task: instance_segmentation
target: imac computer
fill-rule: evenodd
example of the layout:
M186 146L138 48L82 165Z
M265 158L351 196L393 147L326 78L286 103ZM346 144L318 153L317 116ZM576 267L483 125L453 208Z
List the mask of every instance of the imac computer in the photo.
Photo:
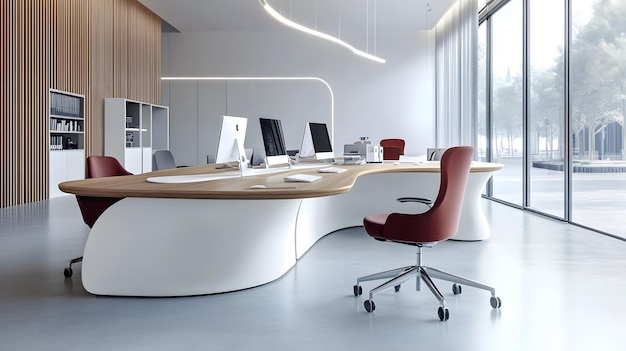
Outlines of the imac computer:
M285 165L289 165L289 157L286 150L283 132L280 120L264 118L259 118L265 153L266 156L265 161L266 166Z
M305 127L304 134L300 151L300 158L315 157L316 160L333 160L334 156L330 139L326 124L322 123L318 123L308 122Z
M237 162L240 168L245 168L248 161L244 147L244 143L247 126L247 118L243 117L223 116L222 120L217 151L215 162L219 164L227 164L233 162Z

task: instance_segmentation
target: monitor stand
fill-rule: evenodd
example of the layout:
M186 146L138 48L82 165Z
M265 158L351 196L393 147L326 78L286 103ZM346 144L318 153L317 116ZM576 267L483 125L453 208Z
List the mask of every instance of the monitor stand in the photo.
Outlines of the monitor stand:
M265 160L265 164L266 168L276 166L289 166L291 165L290 158L288 155L281 155L277 156L267 156Z
M295 164L296 165L312 165L310 166L319 165L324 165L331 164L335 162L335 159L333 158L318 159L314 157L296 157Z
M219 165L215 168L218 169L239 169L239 165L233 165L229 163L226 163Z
M246 161L245 153L244 155L239 155L240 160L236 161L226 162L217 166L216 169L237 169L241 171L243 174L243 170L247 169L248 168L248 164Z

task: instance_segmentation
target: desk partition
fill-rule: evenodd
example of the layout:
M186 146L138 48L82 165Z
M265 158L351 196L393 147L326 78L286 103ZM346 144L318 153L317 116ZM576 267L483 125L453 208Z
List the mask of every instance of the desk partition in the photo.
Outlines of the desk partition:
M170 118L170 133L171 137L170 148L179 163L187 165L197 165L206 164L209 158L214 159L219 138L220 123L222 116L231 114L248 117L249 121L245 146L251 148L262 148L263 144L258 117L281 119L284 131L286 147L299 150L305 123L311 121L326 123L330 128L330 138L334 141L334 99L332 87L321 78L313 77L162 77L164 87L171 87L167 104L174 113Z

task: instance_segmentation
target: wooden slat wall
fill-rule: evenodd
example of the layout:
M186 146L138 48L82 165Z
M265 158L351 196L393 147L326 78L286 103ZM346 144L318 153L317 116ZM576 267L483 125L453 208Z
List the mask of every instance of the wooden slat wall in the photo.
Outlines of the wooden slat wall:
M54 39L53 52L54 68L51 88L78 94L85 96L84 108L85 112L85 124L89 124L90 119L89 110L92 103L89 94L91 60L90 59L90 15L91 1L77 0L52 0L56 15L53 21L52 35ZM86 130L85 140L89 139L89 134Z
M14 89L15 55L16 53L14 41L15 14L13 1L2 1L0 4L0 15L2 19L0 23L0 49L3 53L0 57L0 100L0 143L0 181L2 185L0 200L0 206L4 207L17 199L17 194L15 194L16 186L8 186L17 182L17 164L15 154L16 148L11 146L15 144L16 120L16 94L10 93Z
M49 195L48 175L49 169L48 140L49 135L48 100L50 87L85 95L86 134L85 139L86 155L103 155L103 99L107 97L122 97L159 104L161 99L161 54L161 36L160 19L136 0L2 0L0 4L0 48L2 52L0 72L0 158L0 208L47 199Z
M88 97L90 76L90 56L89 17L90 1L76 0L52 0L52 4L55 14L52 25L52 33L55 42L52 48L54 70L50 88L71 92L85 96L85 112L89 109L90 101Z
M86 155L100 155L104 153L104 98L119 97L158 104L161 100L161 19L135 0L91 0L91 31L90 35L91 53L91 70L90 95L92 103L88 113L86 147Z
M0 172L1 180L0 207L40 200L48 193L47 175L48 165L47 149L48 139L47 115L49 78L50 74L50 28L51 12L50 1L43 0L35 1L5 0L0 6L2 21L0 30L2 57L0 103L2 116L0 127L2 134L0 142L0 153L2 160Z

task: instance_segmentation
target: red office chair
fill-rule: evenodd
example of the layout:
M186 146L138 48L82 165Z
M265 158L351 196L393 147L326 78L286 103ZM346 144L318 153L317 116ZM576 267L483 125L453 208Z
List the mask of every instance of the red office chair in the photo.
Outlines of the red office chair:
M380 141L380 145L383 147L383 160L399 160L401 155L404 155L405 140L401 139L384 139Z
M87 158L86 169L86 178L96 178L113 176L132 175L132 173L128 172L115 158L107 156L91 156ZM77 200L84 222L91 228L102 213L112 205L122 199L120 198L93 197L76 195ZM64 277L70 277L73 275L72 264L77 263L82 261L83 257L78 257L69 261L69 265L64 270Z
M390 287L394 287L396 292L400 290L400 285L411 278L416 278L416 290L420 291L422 280L441 303L437 313L441 321L449 320L449 312L445 305L445 298L430 278L435 278L453 282L452 290L454 294L460 294L462 289L458 283L490 291L491 295L490 303L493 308L500 308L501 304L500 298L495 296L495 289L491 287L429 267L422 265L422 247L431 247L439 242L450 238L456 233L459 224L461 208L474 149L470 146L448 148L441 159L440 188L435 202L427 212L418 214L384 213L373 214L364 218L364 228L368 234L378 240L389 241L417 246L417 264L357 278L357 282L353 289L356 297L362 294L361 282L382 279L391 279L370 291L368 300L363 303L368 313L374 311L375 307L373 296ZM409 198L413 201L423 202L430 207L430 199ZM398 201L405 201L401 197Z

